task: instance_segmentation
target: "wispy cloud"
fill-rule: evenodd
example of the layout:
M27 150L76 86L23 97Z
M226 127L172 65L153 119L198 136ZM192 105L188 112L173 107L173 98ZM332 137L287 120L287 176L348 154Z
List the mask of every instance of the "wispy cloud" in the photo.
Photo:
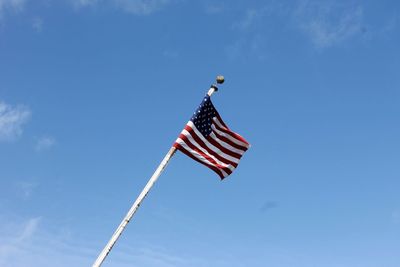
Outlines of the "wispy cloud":
M165 58L172 59L177 59L179 57L179 53L175 50L171 49L165 49L162 53L162 54Z
M224 4L222 3L208 3L207 5L206 3L205 10L206 14L212 15L214 14L218 14L222 12L225 8Z
M0 0L0 10L8 9L20 10L24 7L26 0Z
M23 133L22 126L27 122L31 115L30 109L22 105L12 106L3 102L0 102L0 141L8 141L13 140L17 138Z
M39 152L42 151L47 150L54 146L56 144L56 140L53 137L49 136L45 136L38 139L35 146L35 150Z
M264 9L259 9L251 8L246 10L244 17L233 25L234 28L239 28L237 29L243 30L247 29L254 24L256 20L261 18L264 14Z
M75 7L86 7L98 5L105 5L112 6L125 12L130 13L136 15L148 15L153 13L163 8L172 2L169 0L72 0Z
M26 199L30 198L31 197L34 190L37 186L37 184L32 182L25 181L21 181L16 183L17 191L21 198Z
M1 234L2 238L0 242L0 266L11 266L13 262L16 257L18 258L23 250L23 247L27 244L29 244L37 230L40 221L40 217L29 219L22 224L17 224L3 223L1 229Z
M230 60L244 59L250 57L255 58L262 61L268 58L268 50L266 47L270 41L269 36L270 32L277 27L270 27L267 25L272 25L278 22L287 23L286 18L291 14L290 10L293 7L276 0L272 0L265 3L261 6L255 6L249 7L241 11L241 15L232 23L231 29L236 32L236 39L230 44L225 49L227 56Z
M0 218L0 234L0 266L26 267L35 266L47 267L56 266L64 267L69 266L88 266L92 261L93 256L96 252L88 247L91 245L80 242L78 238L73 242L70 237L65 235L62 229L57 232L50 231L44 227L43 219L40 217L33 217L21 222L21 219L9 218ZM63 228L58 225L57 229Z
M355 6L350 2L324 1L305 0L300 1L295 13L296 22L301 30L307 35L308 35L314 45L319 48L326 48L338 44L359 34L362 33L363 25L363 10L361 6Z
M3 17L5 12L8 11L16 12L21 11L24 7L27 0L0 0L0 19Z
M290 4L281 1L271 0L261 6L253 6L243 10L241 15L232 23L232 30L236 32L236 40L226 47L226 53L229 59L234 60L251 56L263 60L268 58L268 44L274 41L272 37L277 32L284 30L286 35L292 31L297 33L299 32L305 35L310 42L312 46L318 49L322 49L341 44L354 39L358 36L366 37L366 31L363 5L355 4L354 1L312 0L299 0L295 1ZM393 28L391 23L389 28Z
M225 52L227 56L230 60L235 60L247 55L250 50L249 47L252 47L251 43L256 43L253 40L253 35L249 35L248 32L251 26L254 26L256 18L260 18L263 16L263 12L261 10L257 10L252 8L246 10L244 16L233 23L232 30L239 31L238 38L230 44L225 48ZM246 53L243 52L246 51Z
M15 240L17 242L23 242L31 238L36 231L41 218L39 217L35 217L37 218L32 218L28 220L26 224L23 226L22 230Z
M137 15L147 15L159 10L166 6L166 5L170 3L170 0L113 0L116 5L116 6L129 13L131 13Z
M35 31L39 33L40 32L42 32L43 28L43 19L39 17L35 17L32 21L32 27Z
M104 240L99 241L98 237L88 238L84 228L76 228L79 232L74 231L70 226L52 221L46 217L33 217L26 219L17 218L13 216L6 216L0 212L0 266L25 267L39 266L44 267L50 267L91 266L104 244ZM185 267L189 266L204 267L212 266L227 267L264 266L267 257L275 257L278 262L288 266L294 266L297 262L297 266L307 266L307 264L299 264L299 259L285 249L277 247L259 247L253 250L251 254L236 253L237 249L241 249L242 243L238 242L237 247L227 250L221 249L219 243L211 243L202 237L196 243L196 248L200 244L206 250L186 249L182 247L166 246L164 242L158 242L152 239L140 238L141 234L139 232L135 239L121 239L109 256L106 263L110 267L127 267L131 266L154 267ZM182 234L182 229L191 229L192 234L205 235L200 231L193 232L193 229L200 229L196 220L185 215L163 210L158 218L162 223L181 226L178 234ZM99 231L88 231L94 233ZM213 251L218 253L209 252Z
M98 0L72 0L72 1L76 8L77 7L82 7L91 6L98 3L100 1Z
M279 1L274 0L264 3L262 6L250 7L244 10L243 9L244 14L233 23L233 29L246 30L253 28L257 28L260 30L265 30L268 23L264 20L272 19L270 18L278 19L282 17L287 17L290 12L291 6L285 4Z
M244 59L251 57L261 61L267 59L268 55L265 48L266 42L265 36L261 34L256 32L257 33L246 34L240 35L235 41L225 47L225 52L229 60L233 60Z
M46 229L43 218L39 217L30 218L24 221L7 218L7 221L0 217L0 266L27 267L31 266L50 267L89 266L95 259L100 251L99 245L80 238L73 233L67 231L67 235L59 225L56 230L52 230ZM219 267L240 266L223 258L227 255L220 253L218 259L205 259L191 255L184 255L171 249L160 246L147 244L136 240L133 246L120 244L113 250L107 263L107 266L111 266L126 267L131 266L156 267L176 267L197 266L202 267L211 266L216 263ZM225 260L227 264L220 264Z

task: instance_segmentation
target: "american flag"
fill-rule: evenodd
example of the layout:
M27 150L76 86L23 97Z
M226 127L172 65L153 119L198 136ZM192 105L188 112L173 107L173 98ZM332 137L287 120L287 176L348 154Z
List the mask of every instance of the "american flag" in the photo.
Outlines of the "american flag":
M219 114L212 103L209 95L206 95L202 102L178 137L173 146L188 156L213 170L223 179L232 173L238 165L240 159L244 153L250 146L248 142L240 135L230 130L223 121Z

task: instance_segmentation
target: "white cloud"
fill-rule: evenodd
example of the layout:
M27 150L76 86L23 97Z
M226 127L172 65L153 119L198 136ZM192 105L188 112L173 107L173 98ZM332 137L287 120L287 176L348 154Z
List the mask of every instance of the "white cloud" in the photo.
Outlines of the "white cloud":
M244 17L236 23L234 24L234 28L237 28L243 30L247 29L255 23L255 21L263 16L264 11L259 9L255 9L251 8L252 9L247 9Z
M12 8L13 9L18 10L22 9L26 1L27 0L0 0L0 10L8 8Z
M233 23L233 29L246 30L253 28L258 28L264 30L268 24L266 20L273 18L277 19L287 17L290 12L291 6L285 4L279 1L269 1L260 7L255 7L247 8L244 12L243 16Z
M91 6L96 4L100 1L98 0L72 0L74 5L77 7L82 7Z
M80 238L64 227L57 225L56 230L45 229L42 217L31 218L22 222L19 220L2 217L0 219L0 266L27 267L32 267L36 266L45 267L89 266L93 263L101 249L103 244L95 243ZM122 245L115 247L107 260L107 266L111 266L126 267L131 266L156 267L210 266L211 263L204 259L194 257L186 255L182 256L168 248L158 247L135 241L135 246L130 246ZM230 264L217 266L233 266Z
M329 47L340 44L359 36L365 37L364 16L363 7L348 1L318 0L299 0L290 5L279 1L272 0L259 7L251 7L243 11L242 17L236 20L232 26L232 29L238 31L238 38L230 45L226 49L228 57L234 59L252 54L263 61L267 56L265 46L269 44L268 35L274 32L268 25L279 23L284 30L290 28L305 34L314 46L320 49Z
M66 236L60 226L57 225L58 233L51 232L43 227L41 216L22 221L14 218L2 218L0 222L0 266L27 267L32 267L37 266L44 267L61 266L59 267L74 266L88 266L92 261L96 251L88 248L87 244L72 241L70 237Z
M0 212L0 266L25 267L50 267L91 266L103 247L106 236L94 236L88 239L88 234L84 228L76 226L77 232L65 224L65 220L55 221L41 217L34 217L24 220L10 216L5 216L4 212ZM128 234L118 242L105 262L108 267L126 267L131 266L154 267L185 267L189 266L204 267L212 266L225 267L264 266L263 262L270 262L272 257L283 265L292 266L308 266L298 261L305 260L286 250L276 246L262 247L257 248L249 254L234 253L241 249L242 243L238 242L237 246L231 247L225 251L220 249L218 244L210 243L208 238L196 239L196 246L200 245L204 250L183 249L185 247L163 245L162 239L158 242L144 237L140 233L134 234L136 238L131 239ZM199 229L195 219L165 209L157 218L167 225L180 225L178 235L186 230L195 235L204 235ZM94 233L99 233L99 231L88 231ZM219 251L215 253L209 251ZM94 223L91 227L95 227ZM287 257L290 253L291 257Z
M128 13L139 15L147 15L155 12L161 9L170 3L171 3L171 0L72 0L74 5L79 8L80 7L85 7L99 5L101 4L106 5L110 5L115 7Z
M262 61L269 57L267 53L266 54L267 49L265 49L266 45L266 40L264 35L257 32L253 33L240 35L238 39L226 46L225 51L226 55L229 60L245 60L248 58L254 58L258 60Z
M113 0L116 6L129 13L131 13L137 15L147 15L159 10L165 6L170 3L170 0Z
M214 3L212 4L208 4L205 6L205 10L206 14L215 15L213 14L218 14L224 11L225 7L222 3Z
M299 6L295 12L296 22L304 33L308 35L315 46L319 48L326 48L340 43L358 34L362 33L363 25L363 10L361 6L354 6L349 2L317 1L311 1L305 0L300 2Z
M263 61L269 57L268 50L269 52L268 45L271 30L276 28L267 26L272 25L276 23L276 20L281 22L282 25L287 22L287 17L292 14L292 6L290 6L277 0L272 0L265 3L261 6L256 6L250 7L242 11L242 15L233 22L231 29L237 32L235 36L236 39L225 48L226 55L230 60L245 59L249 57L255 58L258 60Z
M16 183L16 186L18 190L18 196L19 194L21 198L26 199L30 198L34 190L37 186L37 184L35 183L25 181L21 181Z
M162 53L162 55L166 58L171 59L175 59L179 57L179 53L175 50L169 49L165 49Z
M0 233L2 237L0 244L0 266L11 266L14 259L19 257L25 245L29 244L36 232L40 221L40 217L28 219L24 224L8 223L2 224Z
M22 230L15 240L17 242L22 242L26 241L32 237L36 231L41 218L39 217L35 218L32 218L27 221Z
M54 146L56 144L56 140L53 137L49 136L44 136L46 137L41 137L41 138L37 140L37 142L35 146L35 150L39 152L42 151L47 150Z
M41 32L43 29L43 19L39 17L35 17L32 22L32 28L37 32Z
M27 122L31 115L30 111L27 107L20 105L16 106L12 106L7 104L3 102L0 102L0 141L8 141L13 140L19 137L22 133L22 126Z
M26 1L27 0L0 0L0 20L3 16L4 12L8 10L11 11L17 12L22 10L24 8Z

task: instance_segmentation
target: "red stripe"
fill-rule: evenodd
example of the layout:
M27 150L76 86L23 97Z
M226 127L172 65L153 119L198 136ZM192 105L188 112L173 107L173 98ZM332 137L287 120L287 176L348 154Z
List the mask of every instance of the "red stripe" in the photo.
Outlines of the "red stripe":
M232 146L233 147L243 151L244 153L247 149L247 148L237 144L225 137L221 135L215 131L212 132L219 138L217 139L219 139ZM214 123L213 125L219 130L221 131L218 126Z
M180 144L176 143L175 142L173 146L194 160L204 165L212 170L218 174L221 179L221 180L225 178L222 173L218 168L208 165L205 163L199 160L195 157L188 151L181 146Z
M217 112L216 116L219 121L226 129L222 129L216 125L214 122L214 124L219 130L224 132L232 136L232 137L237 139L244 143L249 145L249 143L241 136L230 130L223 121L219 114Z
M179 138L181 138L186 144L188 146L194 151L195 151L205 158L208 162L220 169L224 170L228 175L232 173L232 171L228 168L219 164L212 158L203 152L190 142L186 136L182 134L180 134Z
M238 165L238 164L227 159L223 157L223 156L212 150L201 140L193 129L188 125L186 125L185 130L187 130L193 139L203 148L210 154L214 156L219 160L227 164L229 164L236 168Z
M241 157L242 156L222 146L212 138L209 135L206 139L212 144L219 149L224 153L229 155L235 158L240 159Z
M224 122L218 112L216 112L216 116L220 122L225 128L229 130L229 128Z

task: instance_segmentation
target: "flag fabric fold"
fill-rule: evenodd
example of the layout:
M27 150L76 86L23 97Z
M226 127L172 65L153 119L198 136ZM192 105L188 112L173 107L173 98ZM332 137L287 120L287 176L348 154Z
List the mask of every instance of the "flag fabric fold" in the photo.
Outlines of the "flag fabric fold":
M232 173L238 165L241 158L250 145L242 136L230 130L224 122L212 103L209 95L206 95L202 102L182 131L173 146L188 156L211 169L215 172L223 179Z

